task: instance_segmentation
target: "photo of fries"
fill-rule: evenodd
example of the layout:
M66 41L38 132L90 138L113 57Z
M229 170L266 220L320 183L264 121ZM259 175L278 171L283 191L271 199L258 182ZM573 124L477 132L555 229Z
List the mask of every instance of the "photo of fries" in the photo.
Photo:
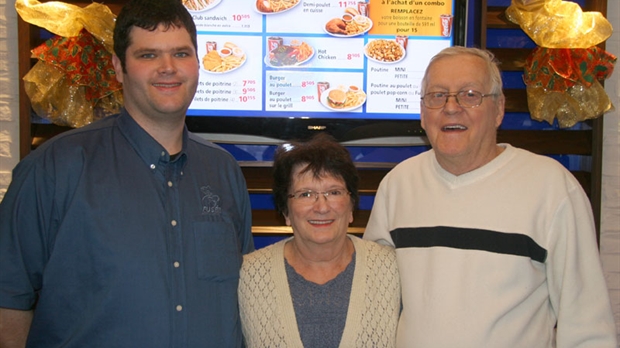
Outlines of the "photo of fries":
M364 21L358 20L360 21L351 21L346 23L346 31L348 36L353 36L365 33L367 31L372 27L372 20L368 19Z
M291 46L297 49L298 53L297 58L299 62L303 62L307 60L313 55L314 51L312 47L310 46L305 42L303 42L299 43L295 41L291 41Z
M246 55L241 48L231 42L225 42L223 49L213 49L203 56L202 61L202 67L206 72L213 73L223 73L230 72L239 68L246 62Z
M190 11L203 11L211 8L218 4L221 0L182 0L182 4Z
M385 63L395 63L403 59L405 55L405 50L400 44L393 40L378 39L369 42L366 46L364 51L366 56L370 59L378 62Z
M282 12L290 9L299 4L301 0L256 0L256 10L261 13L266 14Z

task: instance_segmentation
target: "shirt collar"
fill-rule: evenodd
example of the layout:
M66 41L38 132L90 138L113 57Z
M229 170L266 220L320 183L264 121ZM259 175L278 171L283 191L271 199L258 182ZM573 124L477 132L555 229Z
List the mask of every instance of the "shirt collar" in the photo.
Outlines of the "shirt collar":
M157 165L161 161L166 162L170 162L170 155L164 147L160 144L138 124L123 107L117 121L117 126L121 132L147 166ZM176 160L186 157L186 150L188 139L188 131L186 125L183 131L182 146L182 150L176 158Z

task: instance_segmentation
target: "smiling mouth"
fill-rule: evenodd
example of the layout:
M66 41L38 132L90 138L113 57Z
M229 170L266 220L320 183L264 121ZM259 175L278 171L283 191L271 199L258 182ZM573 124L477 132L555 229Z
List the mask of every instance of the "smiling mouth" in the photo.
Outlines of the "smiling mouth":
M309 223L313 225L326 225L330 224L334 222L334 220L308 220Z
M165 87L167 88L180 86L182 84L178 83L154 83L153 86L158 87Z
M449 125L442 127L443 132L444 131L458 131L467 130L467 127L460 125Z

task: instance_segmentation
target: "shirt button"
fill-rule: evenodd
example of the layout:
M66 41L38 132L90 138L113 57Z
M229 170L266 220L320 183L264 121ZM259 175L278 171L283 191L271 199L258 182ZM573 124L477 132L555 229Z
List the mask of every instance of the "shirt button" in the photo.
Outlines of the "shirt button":
M176 309L178 312L182 311L183 307L181 305L177 305L176 308Z
M176 260L173 264L175 268L179 268L180 267L180 263L177 261Z
M168 183L169 188L170 187L174 186L173 185L173 184L170 180Z
M161 153L162 158L163 157L165 156L165 152L163 150Z
M151 164L150 167L150 169L155 169L156 168L155 164Z
M176 226L177 225L177 221L176 220L172 220L171 223L172 226Z

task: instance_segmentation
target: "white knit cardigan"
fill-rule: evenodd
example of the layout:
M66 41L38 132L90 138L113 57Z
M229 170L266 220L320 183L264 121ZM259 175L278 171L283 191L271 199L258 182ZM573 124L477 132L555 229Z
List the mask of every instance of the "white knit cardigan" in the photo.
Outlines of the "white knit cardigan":
M244 256L238 292L243 333L248 348L265 347L284 347L288 348L303 347L299 332L285 269L284 252L284 244L293 238L289 238ZM356 263L346 321L340 347L394 347L396 332L400 310L400 284L395 255L393 248L364 240L354 236L348 236L353 242L356 252Z

